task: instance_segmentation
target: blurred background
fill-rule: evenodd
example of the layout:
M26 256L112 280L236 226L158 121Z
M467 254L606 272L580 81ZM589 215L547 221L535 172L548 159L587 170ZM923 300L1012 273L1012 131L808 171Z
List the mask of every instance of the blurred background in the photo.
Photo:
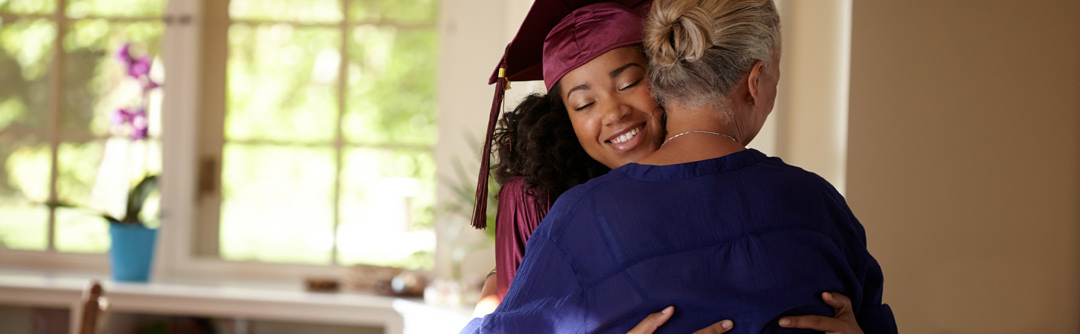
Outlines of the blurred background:
M127 190L145 175L161 175L161 190L146 203L146 225L160 229L152 283L190 284L234 281L297 282L313 276L344 278L356 264L418 270L434 277L472 287L494 266L491 237L468 227L479 151L493 90L486 81L531 4L530 0L0 0L0 277L21 269L76 276L107 271L110 236L100 212L123 213ZM910 1L778 0L783 21L783 72L777 106L753 147L824 176L842 191L867 231L869 247L885 271L885 301L893 306L902 333L1080 333L1080 19L1080 2L1073 0L914 0ZM150 58L149 78L162 84L140 99L142 88L116 56L126 43L132 55ZM133 141L130 129L114 124L116 109L145 106L147 137ZM516 82L506 98L508 107L543 85Z

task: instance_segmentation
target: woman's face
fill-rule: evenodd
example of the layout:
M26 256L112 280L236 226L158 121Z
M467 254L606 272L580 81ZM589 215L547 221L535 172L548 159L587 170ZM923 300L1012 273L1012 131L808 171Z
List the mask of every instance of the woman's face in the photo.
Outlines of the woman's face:
M664 129L660 121L663 112L652 96L645 68L647 61L639 46L630 46L614 49L571 71L560 79L561 95L578 139L585 151L594 159L610 168L614 168L642 159L658 149L664 138Z

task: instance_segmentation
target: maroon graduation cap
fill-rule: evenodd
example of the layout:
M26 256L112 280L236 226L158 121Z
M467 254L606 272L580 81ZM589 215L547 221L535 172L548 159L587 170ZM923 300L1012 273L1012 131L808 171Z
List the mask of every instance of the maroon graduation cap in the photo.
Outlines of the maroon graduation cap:
M495 92L481 158L472 223L474 228L486 228L486 209L491 143L504 95L510 81L544 80L548 90L566 73L615 48L641 43L643 18L652 0L621 0L611 1L567 0L536 0L531 8L517 34L507 47L503 56L488 83L497 85Z

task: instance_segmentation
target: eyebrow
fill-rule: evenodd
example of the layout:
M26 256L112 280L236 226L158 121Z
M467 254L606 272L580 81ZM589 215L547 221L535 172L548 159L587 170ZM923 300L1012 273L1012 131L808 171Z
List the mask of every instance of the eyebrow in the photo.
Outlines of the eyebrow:
M574 87L567 91L565 98L568 99L571 95L574 92L578 90L587 90L591 88L589 84L585 83L587 84L582 84Z
M631 67L638 67L644 69L642 65L635 63L631 62L613 70L609 74L610 78L614 78L623 72L627 69ZM586 83L586 84L579 85L572 88L567 91L565 98L568 99L573 92L579 90L586 90L591 89L590 85Z
M616 69L612 70L609 74L610 77L613 78L617 76L627 69L633 66L635 66L644 69L640 64L635 63L631 62Z

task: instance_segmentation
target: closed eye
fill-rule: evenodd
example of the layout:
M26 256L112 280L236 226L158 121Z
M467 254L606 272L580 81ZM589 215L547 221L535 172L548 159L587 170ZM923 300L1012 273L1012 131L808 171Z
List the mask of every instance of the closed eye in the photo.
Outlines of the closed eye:
M595 103L593 102L589 102L589 103L577 106L574 110L576 111L580 111L585 109L593 105Z
M644 79L639 79L635 81L627 84L619 88L619 91L623 91L636 86Z

